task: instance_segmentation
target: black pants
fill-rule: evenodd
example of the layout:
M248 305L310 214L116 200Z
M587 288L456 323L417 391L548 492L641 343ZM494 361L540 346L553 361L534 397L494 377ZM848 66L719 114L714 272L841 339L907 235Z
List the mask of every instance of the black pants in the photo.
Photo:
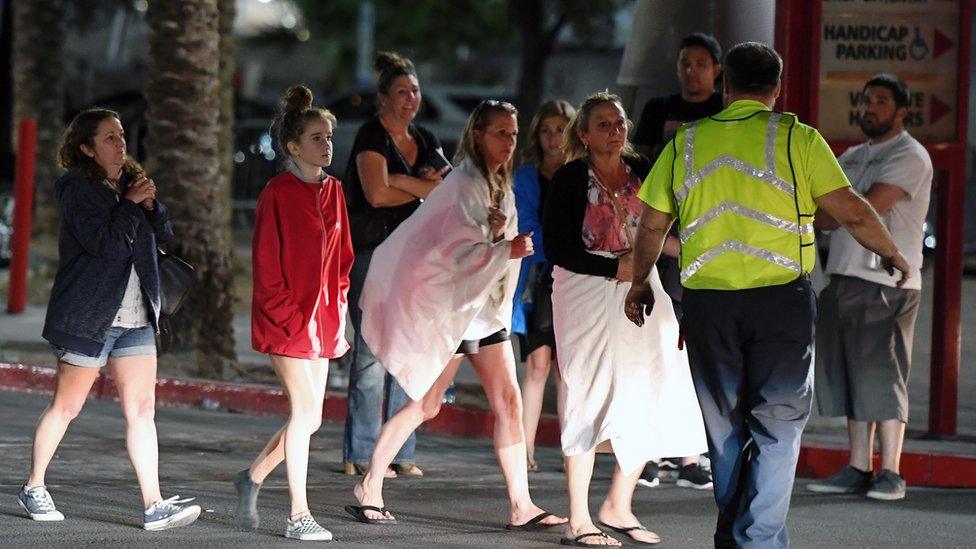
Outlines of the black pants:
M688 349L694 383L705 422L714 480L714 495L720 511L714 539L716 547L787 547L789 542L785 523L793 485L801 435L811 411L813 384L812 369L816 297L806 277L784 285L734 291L685 289L683 298L684 316L682 324Z

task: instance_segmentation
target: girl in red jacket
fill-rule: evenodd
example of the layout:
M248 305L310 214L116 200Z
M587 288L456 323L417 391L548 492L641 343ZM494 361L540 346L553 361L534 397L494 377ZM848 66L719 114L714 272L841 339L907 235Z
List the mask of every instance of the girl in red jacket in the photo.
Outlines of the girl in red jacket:
M273 126L280 149L286 154L286 171L270 180L261 193L256 207L253 251L252 347L267 354L288 396L291 409L287 423L272 438L247 471L242 471L234 478L239 497L237 516L245 527L256 528L260 522L255 503L262 481L284 459L292 503L284 537L303 540L331 540L333 535L315 522L310 513L306 496L306 480L310 437L321 424L329 360L342 355L350 348L344 337L349 274L354 258L341 182L323 172L332 160L332 132L337 119L328 110L313 107L311 90L300 85L291 87L282 100L281 111Z

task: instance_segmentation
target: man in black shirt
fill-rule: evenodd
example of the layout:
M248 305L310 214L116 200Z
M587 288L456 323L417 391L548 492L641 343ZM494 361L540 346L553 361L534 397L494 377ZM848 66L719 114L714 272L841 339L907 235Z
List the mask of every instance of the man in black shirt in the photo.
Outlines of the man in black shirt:
M652 98L643 109L633 142L639 152L655 160L661 151L673 138L677 130L683 123L714 115L724 109L723 95L715 90L715 84L721 73L721 47L714 37L701 33L696 33L686 37L681 41L677 62L677 74L681 87L680 93ZM645 486L657 486L659 472L669 475L677 474L679 486L701 489L712 488L711 474L701 467L698 455L689 457L664 459L660 464L649 462L638 483ZM666 241L657 265L662 284L672 300L676 315L681 319L682 287L680 283L680 271L677 258L680 249L676 222Z
M715 83L721 74L721 48L714 37L701 33L696 33L681 40L677 63L677 74L681 87L680 93L652 98L644 107L633 140L637 150L654 161L665 144L671 140L681 124L718 113L724 108L722 93L715 91Z

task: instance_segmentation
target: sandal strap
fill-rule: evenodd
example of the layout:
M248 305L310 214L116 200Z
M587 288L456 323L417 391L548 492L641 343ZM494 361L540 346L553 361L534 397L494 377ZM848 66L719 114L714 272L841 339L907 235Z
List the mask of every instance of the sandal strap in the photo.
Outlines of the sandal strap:
M549 517L554 515L549 512L543 512L519 526L525 526L537 524Z
M360 508L361 511L372 511L377 512L383 514L385 514L385 508L378 507L369 505L361 505Z

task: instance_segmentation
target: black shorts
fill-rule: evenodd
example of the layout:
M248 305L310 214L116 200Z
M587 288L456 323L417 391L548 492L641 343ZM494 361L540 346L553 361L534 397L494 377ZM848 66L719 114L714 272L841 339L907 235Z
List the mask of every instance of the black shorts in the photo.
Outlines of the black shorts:
M519 335L520 346L519 346L521 361L523 362L527 361L529 355L536 350L544 346L549 346L555 357L555 339L553 329L543 330L544 331L529 330L528 334L524 335Z
M508 330L503 329L479 340L463 340L455 354L464 354L469 355L478 353L480 347L492 345L510 340Z

